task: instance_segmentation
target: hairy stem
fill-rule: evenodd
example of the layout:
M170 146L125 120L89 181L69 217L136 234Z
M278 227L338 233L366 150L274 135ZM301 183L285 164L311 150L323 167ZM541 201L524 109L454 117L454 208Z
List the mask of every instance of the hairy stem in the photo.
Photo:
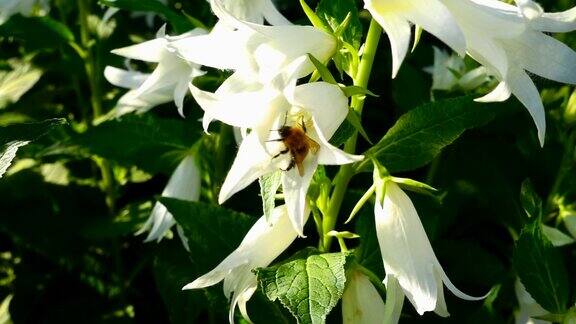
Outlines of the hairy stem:
M326 234L334 229L349 183L354 174L354 170L352 164L342 165L335 178L335 186L329 202L329 209L323 220L322 251L329 251L332 240L332 237ZM354 79L354 85L364 88L367 88L370 77L375 56L382 30L376 21L372 18L364 47L364 51L359 66L358 72ZM353 96L351 106L356 113L361 114L364 106L365 96ZM356 131L351 138L345 143L345 151L349 153L355 153L358 134Z

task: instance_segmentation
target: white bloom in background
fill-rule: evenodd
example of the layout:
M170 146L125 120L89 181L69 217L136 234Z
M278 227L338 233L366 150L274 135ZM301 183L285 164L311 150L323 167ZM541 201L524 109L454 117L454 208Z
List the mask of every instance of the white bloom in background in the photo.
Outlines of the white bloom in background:
M230 322L232 324L236 305L238 306L245 319L249 320L245 305L257 288L257 277L251 270L261 267L266 267L284 251L289 247L298 235L294 230L287 215L287 210L285 206L279 206L274 209L268 222L263 216L255 223L246 235L238 248L211 271L188 284L182 289L199 289L214 285L224 280L224 294L232 300L229 315Z
M526 289L518 278L515 283L515 291L519 306L519 310L515 314L515 324L546 324L551 322L535 319L531 317L536 317L548 314L548 312L539 305L526 290Z
M486 69L483 65L468 72L463 58L457 55L449 53L436 47L433 47L434 53L434 65L426 68L425 71L431 74L433 79L432 89L437 90L450 91L458 88L464 90L470 90L475 89L489 80Z
M29 16L36 13L41 15L45 14L50 9L48 0L0 0L0 25L7 21L10 17L16 14L20 14L25 16Z
M462 56L464 56L466 48L465 38L451 13L440 0L364 0L365 7L371 14L374 19L381 25L388 36L391 44L393 63L392 75L395 77L409 49L412 38L411 23L416 24L440 39Z
M282 170L282 185L289 216L297 232L303 237L304 218L307 192L313 175L318 165L340 165L362 160L362 156L351 155L331 145L328 141L348 114L348 99L337 86L323 82L318 82L294 86L295 81L282 92L272 88L258 89L253 92L247 92L222 96L202 91L192 86L191 90L198 103L211 117L233 126L251 130L240 146L239 151L222 187L219 196L220 204L265 174ZM290 137L292 143L284 141L280 130L284 127L298 134Z
M482 102L505 101L513 93L528 110L536 125L541 145L543 145L546 130L545 113L539 92L526 71L530 72L548 79L569 84L576 84L576 52L561 42L544 33L547 32L566 32L576 29L576 8L562 13L545 14L537 4L530 0L519 1L520 8L497 0L442 0L456 19L466 38L467 50L469 55L487 68L489 72L501 82L490 94L476 100Z
M181 200L198 201L200 197L201 178L201 174L194 156L188 155L182 160L173 173L168 182L162 194L163 197L175 198ZM137 234L150 230L145 242L149 242L155 240L159 242L164 236L167 230L177 223L171 214L163 204L157 202L154 207L150 216L147 221Z
M359 271L352 271L348 276L345 290L342 297L342 315L344 324L369 324L382 323L382 319L385 312L385 305L380 295L374 286L370 281L368 277Z
M277 9L271 0L215 0L222 6L232 15L238 19L244 21L259 24L263 24L265 19L270 25L289 25L291 24Z
M444 298L443 283L453 293L460 298L468 300L478 300L485 297L472 297L463 293L454 286L445 273L436 257L414 206L410 199L398 185L388 179L381 190L377 190L377 199L374 209L377 235L386 272L385 285L393 277L397 280L405 294L420 315L428 311L433 311L441 316L449 316Z
M219 69L236 71L228 82L228 87L234 89L238 92L243 88L251 87L253 83L268 84L282 71L294 61L309 53L324 63L335 53L337 46L337 40L331 35L311 26L284 25L280 26L266 26L247 22L239 20L233 16L216 1L211 1L216 15L227 25L236 29L224 28L213 31L209 34L196 37L183 38L170 44L187 61ZM297 78L310 74L315 69L312 63L308 59Z
M168 102L173 100L181 114L183 114L183 103L188 90L188 86L193 79L204 74L199 65L195 63L181 59L168 44L183 38L198 37L205 34L205 30L198 28L178 36L173 37L165 35L165 25L159 31L156 39L135 45L113 50L113 53L124 57L158 64L154 71L149 75L131 71L124 71L119 69L109 68L105 71L105 76L112 84L131 89L120 101L120 105L116 113L118 115L132 111L138 111L143 112L159 104Z
M483 102L505 101L513 94L527 108L537 127L539 140L543 146L546 128L544 108L538 90L526 72L527 71L551 80L576 85L576 53L563 43L544 33L552 32L568 32L576 29L576 8L560 13L545 13L539 5L530 0L517 0L518 7L496 0L365 0L365 6L386 31L392 44L393 60L393 76L397 71L408 50L411 37L409 21L420 26L437 37L461 55L466 51L470 56L487 68L489 74L494 76L501 82L490 94L476 100Z

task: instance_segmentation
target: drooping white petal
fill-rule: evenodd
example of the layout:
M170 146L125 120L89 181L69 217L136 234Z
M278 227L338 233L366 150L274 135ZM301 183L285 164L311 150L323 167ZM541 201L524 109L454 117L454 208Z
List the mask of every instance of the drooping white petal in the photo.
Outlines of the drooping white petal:
M170 178L161 196L184 200L197 201L200 196L201 176L200 171L193 156L189 155L184 158L177 167ZM165 206L158 202L154 207L149 219L139 232L140 233L152 227L145 241L148 242L156 240L160 241L168 229L176 223L174 219Z
M221 204L237 192L245 188L261 176L275 169L271 162L272 158L265 150L262 146L256 133L252 131L244 140L240 146L238 153L228 174L223 184L219 194L219 203Z
M570 9L563 12L551 13L544 13L538 18L534 19L530 22L532 27L537 30L547 32L568 32L576 30L576 6Z
M380 295L374 286L370 281L367 276L358 271L352 271L349 276L347 284L342 297L342 316L344 324L372 324L381 322L385 307L384 303Z
M324 136L321 130L317 121L316 117L313 117L313 122L315 130L315 134L309 134L314 137L314 139L318 141L320 148L317 153L317 159L319 164L328 165L340 165L352 163L360 161L365 157L362 155L356 155L350 154L332 145L328 141Z
M289 217L295 230L299 236L304 237L303 231L307 214L306 211L306 197L308 189L314 173L318 165L318 161L314 157L310 156L303 161L303 174L300 175L297 166L283 173L282 178L282 186Z
M463 57L466 47L466 42L463 34L453 17L451 12L447 9L441 1L433 0L365 0L365 7L369 10L373 17L384 29L388 35L391 43L393 58L393 77L395 77L407 53L411 37L411 31L409 21L421 27L435 36L451 47Z
M502 102L508 99L511 95L512 94L510 89L506 82L500 82L496 88L486 95L482 97L475 99L476 102Z
M548 79L564 83L576 84L576 52L561 42L547 35L540 33L530 32L519 38L512 41L510 45L514 47L514 52L518 53L516 57L516 63L523 67L524 69Z
M397 16L393 14L387 14L375 15L373 14L374 19L381 25L388 36L391 45L392 57L392 78L395 78L406 56L410 45L411 35L411 30L409 22L401 16Z
M143 84L146 79L151 75L135 71L129 71L117 68L111 66L107 66L104 71L104 75L108 82L116 86L131 89L137 88Z
M543 146L545 137L546 127L545 110L538 90L531 79L524 71L510 70L507 77L507 84L511 91L528 110L537 128L538 136L541 145Z

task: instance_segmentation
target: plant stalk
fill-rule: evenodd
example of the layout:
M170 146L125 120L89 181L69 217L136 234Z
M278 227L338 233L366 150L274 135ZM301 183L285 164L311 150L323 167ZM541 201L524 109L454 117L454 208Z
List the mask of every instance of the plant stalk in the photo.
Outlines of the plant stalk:
M354 174L354 170L352 164L348 164L340 167L335 179L335 186L330 199L328 212L324 217L323 222L322 251L329 251L333 237L326 235L335 228L340 209L350 181ZM382 29L376 21L372 18L369 28L364 46L364 51L359 65L358 72L354 78L354 85L363 88L367 88L371 74L372 68L380 38L382 33ZM365 101L365 96L352 96L351 108L361 116ZM345 144L345 151L349 153L355 153L358 134L356 131L349 140Z

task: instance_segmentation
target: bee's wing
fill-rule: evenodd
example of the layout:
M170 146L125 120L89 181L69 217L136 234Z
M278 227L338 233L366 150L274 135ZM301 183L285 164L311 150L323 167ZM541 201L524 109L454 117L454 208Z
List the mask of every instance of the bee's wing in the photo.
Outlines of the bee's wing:
M306 143L309 148L309 151L314 154L316 154L320 148L320 146L317 142L310 138L311 137L306 136Z

